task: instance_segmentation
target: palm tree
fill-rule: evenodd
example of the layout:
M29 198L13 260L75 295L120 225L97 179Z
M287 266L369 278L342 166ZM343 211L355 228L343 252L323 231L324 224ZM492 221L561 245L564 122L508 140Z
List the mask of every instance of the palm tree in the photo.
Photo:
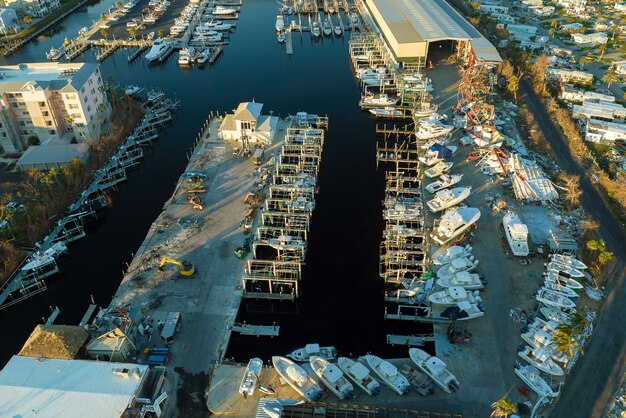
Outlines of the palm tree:
M552 20L550 25L551 29L550 28L549 35L552 37L554 37L556 30L557 26L557 22L556 20Z
M108 37L109 32L108 29L104 28L103 27L100 31L102 35L106 40Z
M115 7L118 9L121 9L123 6L121 2L120 1L116 1L115 3Z
M590 62L590 58L588 55L584 55L580 57L579 62L579 63L584 70L585 65L589 62Z
M574 337L572 332L571 325L569 325L556 330L553 335L554 344L555 348L554 350L556 355L564 355L569 359L573 359L575 355L575 352L579 352L582 356L583 352L582 349Z
M601 46L600 44L599 50L598 61L602 61L603 58L607 48L607 44L602 44Z
M602 78L603 82L607 83L608 87L609 88L610 88L612 83L616 82L619 78L617 74L613 68L610 68L605 74Z
M517 407L512 401L507 398L503 398L491 404L492 410L490 417L495 418L505 418L512 414L515 414L517 411Z
M519 87L520 79L520 77L516 75L513 75L508 78L507 83L507 89L513 94L514 98L514 99L517 103L517 95Z
M586 315L584 315L579 312L572 312L567 315L568 320L571 331L576 335L580 335L587 326L588 326L589 322L587 319ZM558 331L558 326L557 329Z
M128 30L129 36L130 36L135 39L137 34L137 28L133 27L129 27Z

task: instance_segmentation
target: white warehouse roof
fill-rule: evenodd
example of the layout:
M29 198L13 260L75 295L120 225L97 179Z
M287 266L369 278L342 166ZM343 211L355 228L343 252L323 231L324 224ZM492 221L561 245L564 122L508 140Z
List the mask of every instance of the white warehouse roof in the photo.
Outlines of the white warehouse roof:
M0 373L0 417L29 417L33 416L75 418L89 417L94 418L119 418L127 408L133 404L135 396L141 386L148 370L148 366L132 364L78 360L49 359L20 356L13 356ZM127 377L114 374L114 369L123 369L136 370Z

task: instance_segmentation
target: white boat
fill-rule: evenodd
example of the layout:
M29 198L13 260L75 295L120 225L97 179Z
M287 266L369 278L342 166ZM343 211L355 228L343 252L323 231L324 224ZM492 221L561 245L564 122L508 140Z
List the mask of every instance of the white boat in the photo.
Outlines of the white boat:
M574 278L580 278L584 277L584 273L579 270L574 268L557 262L553 260L546 266L548 271L553 271L565 273Z
M451 125L446 125L438 121L434 121L430 120L420 119L419 121L419 125L416 131L416 138L424 140L444 136L450 134L455 127Z
M411 388L418 392L421 396L428 396L434 394L434 386L429 376L413 367L410 363L404 363L399 369L400 373L405 376L411 385Z
M334 34L337 36L341 36L342 32L342 30L340 26L339 25L335 25L334 28Z
M314 37L318 38L321 34L320 28L318 22L314 21L312 24L311 28L311 32Z
M455 259L463 257L469 257L472 255L471 252L473 248L469 245L464 246L466 247L458 246L452 246L443 251L433 258L433 265L442 265L447 264L451 262Z
M191 56L190 52L188 48L183 48L179 51L178 64L181 65L189 65L191 62Z
M277 39L279 43L283 43L286 42L286 34L284 32L280 32L277 36Z
M433 293L428 296L428 300L433 304L445 306L456 306L460 302L464 302L475 303L476 299L473 293L464 289L463 287L457 286L452 287Z
M449 393L456 392L459 388L459 383L455 376L447 369L447 365L441 360L438 357L432 356L420 349L414 348L409 348L409 355L414 364L425 373L440 387L445 391Z
M252 396L256 389L257 385L263 366L263 361L257 357L250 359L244 372L244 375L239 389L239 393L245 396Z
M479 262L478 260L475 260L473 256L468 257L461 257L454 259L449 263L441 267L437 272L437 277L441 279L442 278L450 278L454 277L457 273L464 272L470 272L474 270L478 266Z
M358 15L355 11L351 11L349 14L349 19L351 24L353 25L357 25L359 21L359 19Z
M276 22L275 27L278 32L282 32L283 31L285 27L284 22L284 18L282 14L278 14L276 18Z
M367 94L362 97L360 105L364 106L385 106L394 105L398 99L390 96L385 93L381 93L377 95Z
M388 68L384 66L380 66L376 67L372 67L362 68L356 71L356 77L360 79L365 78L371 77L375 77L379 75L386 76L388 72Z
M390 77L385 74L376 72L378 73L370 75L365 75L361 77L361 83L362 83L368 86L378 86L389 85L391 84Z
M171 44L169 42L165 41L161 38L157 38L154 42L149 52L145 56L145 58L152 62L153 61L162 59L169 53L172 48Z
M424 173L428 178L435 178L450 171L454 163L452 162L443 162L443 161L438 163L432 167L426 170Z
M545 289L540 289L536 297L536 300L542 303L560 308L571 309L576 307L575 303L560 293L555 292Z
M545 279L547 282L551 282L559 284L559 285L568 287L572 289L579 290L584 288L583 284L570 277L569 275L563 275L558 272L552 271L548 271L550 272L545 273Z
M399 117L403 116L403 111L399 110L392 106L386 106L383 108L373 108L368 110L369 112L370 113L377 117Z
M311 367L314 372L327 387L332 392L340 399L350 399L355 397L354 387L353 386L344 375L343 371L335 364L328 362L328 361L317 356L312 356L309 361Z
M206 43L217 43L222 41L222 35L219 33L217 33L213 35L194 35L192 39L190 40L193 42L198 42L204 45Z
M534 324L529 325L527 330L521 334L521 338L532 347L540 348L549 353L555 361L563 362L567 362L567 357L561 354L557 355L555 352L554 340L552 335L556 330L557 324L552 321L546 322L538 318L532 323Z
M212 36L218 35L221 37L223 36L219 32L212 29L207 25L199 25L194 28L193 36L201 35Z
M504 215L503 222L504 231L508 242L514 256L526 257L529 253L528 236L528 230L527 225L523 224L517 215L514 212L510 211Z
M268 245L278 250L291 251L296 251L301 249L305 247L306 243L302 240L288 235L281 235L277 238L271 238L267 240Z
M557 365L551 357L551 353L547 352L540 348L533 348L525 345L523 349L517 353L519 356L533 366L545 373L555 376L563 376L564 373L562 368Z
M459 286L464 288L467 290L474 290L483 289L484 285L481 280L478 274L473 274L467 271L463 271L456 273L450 277L441 278L436 281L437 284L442 287L452 287Z
M132 96L137 94L143 90L144 89L139 86L135 85L128 85L125 89L125 94L128 96Z
M217 21L209 20L209 21L203 24L207 27L211 30L218 31L229 31L232 27L233 25L226 23Z
M444 318L453 319L456 321L463 321L478 318L484 316L485 312L481 309L478 303L471 303L467 301L461 301L456 304L456 306L449 307L440 313L440 316Z
M542 288L560 294L565 297L570 298L575 298L579 295L572 289L568 287L560 285L557 283L545 281Z
M212 13L214 15L232 15L236 13L236 9L224 7L226 6L216 5L213 10Z
M548 305L543 305L545 306L540 306L539 311L548 321L552 321L558 324L561 323L569 323L569 320L567 314L557 307Z
M427 165L427 166L431 166L437 163L445 160L451 157L453 153L457 150L457 147L448 145L444 146L440 144L433 145L439 148L437 150L431 149L426 153L418 158L419 161ZM439 150L443 150L443 152Z
M434 198L427 202L427 205L431 211L436 213L449 208L458 204L464 200L471 194L471 187L458 187L456 188L442 190L436 193Z
M588 268L586 264L579 260L573 257L568 255L558 254L554 254L551 256L551 260L561 265L565 265L578 270L585 270Z
M430 184L425 187L426 190L431 193L435 193L439 191L447 188L459 183L463 176L463 174L442 174L437 181Z
M322 22L322 27L323 33L325 36L329 36L332 35L332 28L328 20L324 19Z
M323 392L321 388L307 373L302 367L287 358L279 356L272 356L272 362L274 367L279 374L288 384L308 401L311 402L318 400L322 396Z
M147 24L154 24L159 19L154 14L150 14L143 17L143 22Z
M339 367L344 373L347 376L359 387L369 395L377 395L380 391L380 383L374 378L370 374L369 370L362 364L345 357L339 357L337 363Z
M448 210L441 218L437 227L430 235L433 240L439 245L443 245L462 234L464 232L480 219L481 213L479 209L470 207L464 208L453 208Z
M204 48L199 54L197 59L197 63L200 64L205 64L209 59L211 55L211 51L210 48Z
M515 372L518 377L532 390L540 397L557 397L559 393L552 390L550 386L541 376L540 372L536 367L528 365L525 366L519 365L515 367Z
M50 255L45 254L40 252L36 252L28 258L29 262L20 268L22 271L26 271L40 269L48 265L55 263L55 258Z
M409 392L411 386L408 380L403 375L399 374L397 369L393 364L374 355L365 355L363 358L367 364L382 381L395 392L400 395L404 395Z
M327 360L335 359L337 354L337 350L333 347L320 347L319 344L307 344L305 347L297 349L286 355L290 358L295 361L301 362L305 362L309 360L311 356L317 356Z
M46 57L47 59L52 61L57 60L62 56L63 52L63 50L52 47L46 54Z
M422 216L422 211L421 206L415 205L409 205L401 203L397 203L390 208L383 210L383 218L386 220L415 220Z

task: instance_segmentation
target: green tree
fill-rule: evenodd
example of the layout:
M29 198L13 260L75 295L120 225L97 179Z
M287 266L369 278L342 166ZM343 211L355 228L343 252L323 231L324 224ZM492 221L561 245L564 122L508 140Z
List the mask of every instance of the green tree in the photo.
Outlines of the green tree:
M591 61L590 57L587 55L582 55L579 60L579 63L584 70L585 65Z
M616 72L612 67L611 69L610 69L606 72L602 78L603 82L607 83L609 89L611 86L611 84L619 80L619 78Z
M120 9L124 6L123 5L120 1L116 1L115 3L115 7L118 9Z
M552 20L550 24L550 29L549 33L550 37L554 37L557 27L558 24L556 20Z
M100 31L101 35L106 39L108 38L109 30L106 28L102 28Z
M507 398L503 398L491 404L492 410L490 417L495 418L505 418L517 412L517 407L512 401Z
M576 340L570 325L556 330L553 335L554 345L554 350L557 355L561 355L565 356L569 359L573 359L575 355L575 352L579 352L581 355L584 354L582 349Z
M135 27L129 27L128 30L129 36L135 39L137 34L137 28Z
M29 24L32 23L32 18L30 16L26 15L23 17L23 21L25 24Z
M602 61L603 58L607 48L607 44L603 44L599 46L598 61Z
M519 88L520 78L519 76L515 75L511 75L507 80L507 90L514 96L514 100L517 101L517 96Z
M162 29L161 29L157 32L158 36L158 37L163 38L165 35L165 31Z
M574 335L580 335L583 331L589 324L586 315L579 312L573 312L566 315L569 323L569 328ZM561 324L559 325L565 325ZM558 331L558 325L557 328Z

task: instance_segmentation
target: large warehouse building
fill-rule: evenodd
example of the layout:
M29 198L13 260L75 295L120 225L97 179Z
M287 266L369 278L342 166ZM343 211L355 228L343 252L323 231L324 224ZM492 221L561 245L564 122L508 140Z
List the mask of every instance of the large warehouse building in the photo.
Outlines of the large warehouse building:
M444 42L456 44L458 53L467 61L491 62L496 63L502 61L495 47L455 10L444 0L364 0L367 7L386 42L398 62L415 62L422 65L426 62L430 47L435 43Z

